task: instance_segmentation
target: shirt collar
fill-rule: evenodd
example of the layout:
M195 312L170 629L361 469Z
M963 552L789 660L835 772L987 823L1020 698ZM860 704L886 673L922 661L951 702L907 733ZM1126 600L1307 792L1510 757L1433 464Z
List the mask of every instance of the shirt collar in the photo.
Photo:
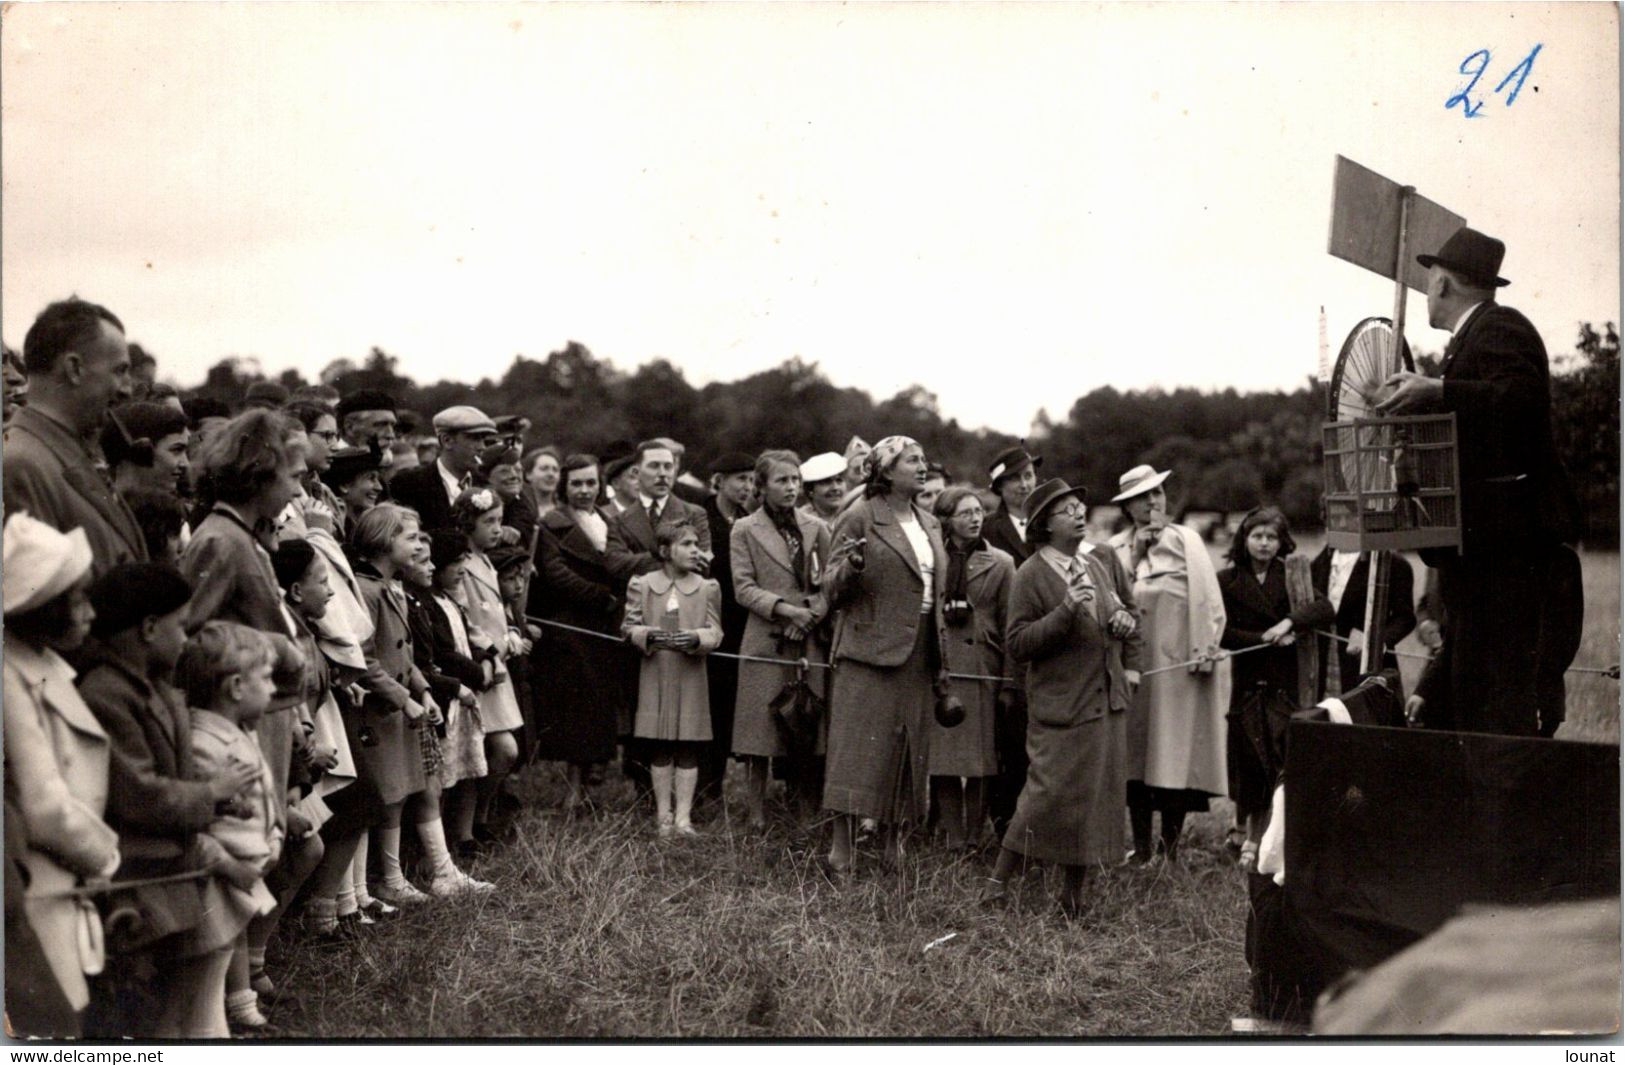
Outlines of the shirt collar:
M1460 328L1473 313L1487 301L1481 301L1471 305L1462 312L1451 326L1450 331L1453 335L1459 332Z
M436 458L436 468L452 502L454 502L462 490L463 480L452 473L441 458Z

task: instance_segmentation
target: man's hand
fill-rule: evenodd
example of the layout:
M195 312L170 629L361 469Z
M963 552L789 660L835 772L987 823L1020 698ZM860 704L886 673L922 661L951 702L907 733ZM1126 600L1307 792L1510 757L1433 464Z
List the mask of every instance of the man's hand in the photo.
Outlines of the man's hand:
M1421 413L1441 408L1443 400L1443 381L1408 371L1401 371L1390 376L1384 383L1384 389L1391 390L1391 394L1376 404L1377 412L1383 414Z
M1124 639L1133 634L1137 627L1137 622L1133 615L1125 608L1120 608L1113 613L1108 622L1108 632L1113 638Z

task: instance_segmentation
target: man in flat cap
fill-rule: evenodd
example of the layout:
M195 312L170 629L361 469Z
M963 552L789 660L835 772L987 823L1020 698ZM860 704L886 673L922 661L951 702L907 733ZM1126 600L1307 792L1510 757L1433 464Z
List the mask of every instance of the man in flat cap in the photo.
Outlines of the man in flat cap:
M451 508L458 495L473 484L475 474L480 468L480 455L497 434L496 424L478 408L463 405L446 408L433 417L433 426L441 448L434 463L405 471L390 482L394 500L418 511L424 530L431 531L452 528Z
M1495 302L1495 290L1510 283L1499 276L1505 244L1467 227L1450 236L1436 254L1416 257L1429 270L1426 293L1430 325L1455 334L1446 349L1440 379L1403 371L1386 382L1392 393L1377 406L1383 414L1455 413L1464 546L1422 551L1425 562L1440 570L1444 644L1420 683L1411 709L1430 727L1514 735L1535 735L1540 727L1535 691L1541 606L1555 549L1575 536L1576 508L1552 440L1548 357L1539 334L1523 314Z

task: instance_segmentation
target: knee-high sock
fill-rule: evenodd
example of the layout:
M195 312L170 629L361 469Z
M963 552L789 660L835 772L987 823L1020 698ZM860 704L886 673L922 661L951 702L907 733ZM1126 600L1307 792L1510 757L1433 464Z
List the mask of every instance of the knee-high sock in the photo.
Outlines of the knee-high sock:
M370 832L363 832L352 864L351 877L355 901L358 907L366 907L373 901L367 888L367 879Z
M699 774L698 766L675 768L675 824L688 826L691 822L691 815Z
M649 770L656 803L658 823L663 824L672 823L672 799L674 768L670 762L663 765L652 765Z
M401 869L399 856L400 850L401 830L400 825L390 827L379 827L377 831L380 848L381 881L392 888L397 888L407 883Z
M430 861L434 877L455 876L458 871L449 852L441 818L434 819L417 823L416 829L425 855Z

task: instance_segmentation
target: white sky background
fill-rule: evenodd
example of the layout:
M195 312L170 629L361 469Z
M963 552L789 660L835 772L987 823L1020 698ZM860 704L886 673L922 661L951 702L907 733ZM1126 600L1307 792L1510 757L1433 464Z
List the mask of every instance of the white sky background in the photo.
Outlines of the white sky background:
M1317 367L1317 308L1325 304L1333 351L1360 317L1391 313L1392 283L1326 254L1334 155L1340 153L1418 190L1508 243L1503 300L1530 315L1554 353L1571 351L1577 321L1620 320L1619 32L1613 5L1384 4L1162 6L70 4L7 5L0 27L0 304L5 338L16 347L42 304L71 292L107 304L160 360L161 376L186 386L226 354L256 355L269 373L294 364L311 377L330 361L383 346L419 381L499 376L517 352L539 359L572 338L624 368L665 356L697 383L755 373L797 354L880 399L919 381L961 422L1022 433L1041 405L1057 418L1092 387L1293 388ZM1465 56L1490 47L1480 119L1445 110ZM1545 45L1515 105L1491 90L1536 43ZM1445 344L1413 294L1407 333L1413 347L1438 351Z

